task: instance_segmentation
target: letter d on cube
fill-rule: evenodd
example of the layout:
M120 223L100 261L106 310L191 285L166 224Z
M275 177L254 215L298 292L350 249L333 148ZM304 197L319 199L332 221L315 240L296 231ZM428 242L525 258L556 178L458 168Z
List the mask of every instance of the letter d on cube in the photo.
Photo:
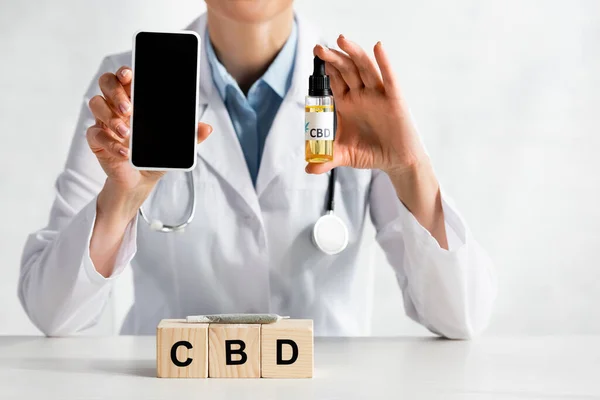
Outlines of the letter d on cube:
M313 320L300 320L284 319L275 323L262 325L261 344L261 353L262 361L261 366L263 378L310 378L313 376L314 364L313 349L314 350L313 327Z

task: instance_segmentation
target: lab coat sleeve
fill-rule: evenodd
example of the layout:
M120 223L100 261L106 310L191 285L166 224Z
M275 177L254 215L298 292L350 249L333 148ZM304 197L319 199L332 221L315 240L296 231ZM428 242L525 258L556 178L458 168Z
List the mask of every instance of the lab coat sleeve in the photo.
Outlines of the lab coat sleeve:
M98 93L97 80L103 72L117 70L107 57L103 62L84 99L75 133L64 169L57 179L55 185L56 194L47 226L29 236L22 255L18 292L21 303L32 321L47 336L62 336L77 332L96 323L109 297L113 282L130 262L136 251L136 232L137 216L128 226L118 254L114 271L110 277L105 278L97 272L90 257L89 246L96 215L96 198L104 183L106 176L89 147L85 136L87 128L95 122L88 106L89 99Z
M377 231L377 240L386 254L388 261L394 269L403 294L405 311L409 317L439 335L453 339L468 339L481 332L489 323L496 292L496 281L493 265L483 248L476 242L462 218L442 190L442 205L444 213L446 231L449 243L449 250L442 249L436 240L416 219L398 198L395 189L386 173L374 170L370 195L371 216Z

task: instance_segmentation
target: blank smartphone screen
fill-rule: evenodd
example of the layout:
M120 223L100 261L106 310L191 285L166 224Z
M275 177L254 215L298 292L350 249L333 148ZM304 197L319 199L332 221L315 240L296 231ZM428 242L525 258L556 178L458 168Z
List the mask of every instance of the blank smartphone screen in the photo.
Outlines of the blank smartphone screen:
M195 158L197 97L198 83L198 67L199 45L197 35L181 33L138 32L135 39L133 82L132 147L131 161L137 168L176 169L190 169L194 164Z

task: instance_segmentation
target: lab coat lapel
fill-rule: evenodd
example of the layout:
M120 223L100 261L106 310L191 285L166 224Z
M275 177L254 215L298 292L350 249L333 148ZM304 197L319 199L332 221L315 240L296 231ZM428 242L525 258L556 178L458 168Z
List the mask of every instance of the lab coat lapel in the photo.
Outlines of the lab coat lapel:
M201 58L200 63L199 102L201 121L212 126L214 131L204 142L198 145L198 155L233 189L237 192L254 212L260 221L262 220L258 200L240 144L225 106L218 92L214 87L209 63L205 52L207 39L206 34L206 15L202 15L187 28L198 32L202 39Z
M298 41L292 83L281 105L267 137L257 179L256 192L259 197L275 177L281 174L294 163L304 163L304 105L305 97L308 93L308 77L312 73L313 57L313 47L322 41L314 34L315 30L303 18L296 16L298 27Z
M239 141L236 135L227 111L217 92L213 90L213 99L208 105L201 119L202 122L209 124L213 127L213 133L202 143L198 147L198 154L226 183L240 195L260 220L262 220L258 201Z

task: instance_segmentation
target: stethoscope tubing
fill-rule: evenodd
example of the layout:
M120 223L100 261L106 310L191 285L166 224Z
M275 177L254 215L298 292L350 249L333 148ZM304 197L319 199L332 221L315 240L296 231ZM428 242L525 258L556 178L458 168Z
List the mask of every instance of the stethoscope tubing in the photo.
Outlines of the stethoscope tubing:
M187 218L183 223L172 225L165 224L158 220L150 220L143 208L143 205L139 210L139 214L143 220L157 232L165 233L169 233L183 230L192 222L195 216L196 208L195 178L192 171L186 172L189 181L192 194L192 205L191 210ZM333 213L335 208L335 192L336 170L334 167L330 172L328 187L327 207L326 208L327 214Z
M313 242L319 249L327 254L336 254L342 251L346 248L348 234L346 226L340 218L334 215L335 201L336 167L330 170L328 182L328 187L326 208L326 212L318 219L313 228L312 234ZM183 232L187 226L191 224L195 216L197 195L195 189L195 179L193 171L186 172L192 194L192 203L190 212L184 222L172 225L166 224L157 219L151 220L143 209L143 206L139 208L139 214L144 221L150 226L153 231L164 233ZM334 218L339 227L342 231L346 238L346 243L340 248L334 251L327 250L316 240L317 234L317 226L327 218ZM334 133L337 129L337 114L334 117Z
M196 210L196 203L195 180L194 176L193 171L188 171L190 172L186 172L190 184L190 188L192 193L192 204L191 209L187 218L184 222L179 224L173 225L164 224L159 220L150 220L144 211L143 206L139 208L139 214L146 223L154 230L158 232L164 233L179 232L184 230L193 220L195 216Z

